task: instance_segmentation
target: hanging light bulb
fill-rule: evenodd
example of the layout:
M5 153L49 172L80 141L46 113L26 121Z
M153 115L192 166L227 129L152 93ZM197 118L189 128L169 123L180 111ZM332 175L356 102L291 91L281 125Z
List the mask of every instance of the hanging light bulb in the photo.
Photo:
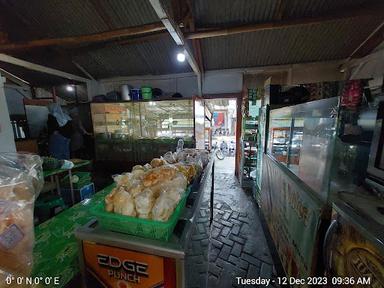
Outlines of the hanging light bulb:
M185 54L183 52L179 52L177 55L177 60L180 62L184 62L186 58Z

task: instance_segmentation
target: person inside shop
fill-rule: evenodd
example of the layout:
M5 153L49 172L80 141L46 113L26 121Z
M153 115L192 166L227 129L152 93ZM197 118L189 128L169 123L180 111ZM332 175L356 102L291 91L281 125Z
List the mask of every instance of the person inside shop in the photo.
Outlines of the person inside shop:
M72 119L68 114L64 113L61 107L58 103L52 103L48 105L49 113L47 123L48 135L49 139L48 146L50 156L59 159L70 159L70 141L73 129L72 126Z
M71 110L69 114L72 119L72 131L70 147L71 147L71 157L74 158L81 158L86 159L87 157L85 155L86 152L84 148L84 136L91 136L92 134L87 131L84 127L80 117L79 111L80 110L76 107Z

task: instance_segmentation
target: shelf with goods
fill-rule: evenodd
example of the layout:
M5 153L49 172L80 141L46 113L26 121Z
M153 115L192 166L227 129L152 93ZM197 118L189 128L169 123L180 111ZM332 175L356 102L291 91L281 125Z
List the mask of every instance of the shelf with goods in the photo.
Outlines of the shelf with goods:
M185 147L193 147L194 128L192 100L174 100L172 101L122 102L112 103L91 103L92 119L95 136L95 152L97 160L108 161L124 161L142 163L176 148L177 142L180 138L184 139Z
M248 93L246 98L243 102L244 104L242 108L243 116L242 125L241 156L241 160L240 164L241 170L241 175L240 180L242 187L246 187L250 188L254 186L254 176L257 165L258 137L257 139L259 122L258 111L260 107L260 95L264 92L260 89L248 89Z
M243 181L242 183L243 187L251 185L253 181L251 176L251 172L256 169L257 159L257 125L254 119L250 120L246 118L243 122L244 132L242 144L242 150L243 148L242 155L243 160L242 162L243 170L242 168L243 174ZM254 123L253 127L249 125L249 122Z

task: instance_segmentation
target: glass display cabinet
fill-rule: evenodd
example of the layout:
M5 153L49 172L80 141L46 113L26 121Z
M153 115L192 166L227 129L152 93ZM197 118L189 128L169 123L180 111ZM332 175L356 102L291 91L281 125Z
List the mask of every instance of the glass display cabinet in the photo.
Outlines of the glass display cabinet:
M336 130L338 111L338 97L326 99L288 107L272 110L270 112L270 117L267 153L287 168L319 195L324 200L328 198L329 184L329 176L333 153Z
M177 101L153 101L136 103L140 106L141 126L141 137L149 138L166 137L174 138L175 137L189 137L193 136L194 123L193 118L192 100L179 100Z
M135 136L139 136L137 132L139 127L137 120L138 116L134 106L132 103L91 103L92 120L95 137L95 149L96 159L101 160L131 160L133 157L133 140Z
M324 251L327 275L331 277L359 277L366 271L374 271L370 284L371 287L382 287L384 276L384 167L384 128L383 124L384 112L384 94L371 96L369 103L365 101L358 107L341 107L339 114L339 120L335 145L335 151L331 173L330 186L331 194L334 195L333 216L324 240Z
M360 92L358 101L349 103L350 95L344 93L339 97L330 98L270 111L267 151L263 161L263 178L261 195L263 211L276 246L281 248L278 253L288 275L294 275L298 264L304 263L303 259L307 262L306 267L316 267L319 242L323 249L323 256L327 275L336 277L360 275L366 271L377 271L372 283L377 283L383 278L384 256L384 150L384 95L378 95ZM313 217L309 226L304 220L308 217ZM299 269L301 274L311 272L305 269ZM304 253L303 247L308 249L312 253ZM293 232L297 227L301 227L298 233ZM288 255L285 251L295 251ZM329 229L320 229L320 222L323 227ZM344 261L346 257L352 261ZM288 256L292 255L293 262Z
M325 200L332 196L330 192L347 191L359 191L358 194L366 194L370 191L384 199L383 187L382 182L384 178L384 169L380 168L382 148L381 124L376 123L381 121L379 117L384 106L383 95L369 104L361 105L355 109L348 109L338 106L338 97L315 101L289 107L271 110L270 117L267 153L277 161L285 166Z
M330 186L331 191L344 201L355 207L359 207L360 212L367 217L371 217L378 223L384 226L384 171L383 158L384 128L383 124L384 110L384 96L378 97L368 105L357 110L353 109L342 108L340 112L340 117L335 145L334 161L333 161Z
M192 100L176 100L174 101L157 101L135 102L109 103L92 103L91 107L92 119L95 137L95 151L97 160L122 161L136 163L145 163L156 157L160 156L171 150L175 150L179 139L184 138L184 147L193 147L194 124Z

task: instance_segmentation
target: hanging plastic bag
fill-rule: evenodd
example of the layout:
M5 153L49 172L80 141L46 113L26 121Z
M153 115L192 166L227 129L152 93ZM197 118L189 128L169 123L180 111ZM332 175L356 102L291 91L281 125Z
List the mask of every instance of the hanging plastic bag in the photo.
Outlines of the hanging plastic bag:
M34 203L42 188L44 182L42 168L42 161L39 156L30 154L14 153L0 153L0 284L0 288L4 284L7 277L28 276L31 272L33 261L34 231Z

